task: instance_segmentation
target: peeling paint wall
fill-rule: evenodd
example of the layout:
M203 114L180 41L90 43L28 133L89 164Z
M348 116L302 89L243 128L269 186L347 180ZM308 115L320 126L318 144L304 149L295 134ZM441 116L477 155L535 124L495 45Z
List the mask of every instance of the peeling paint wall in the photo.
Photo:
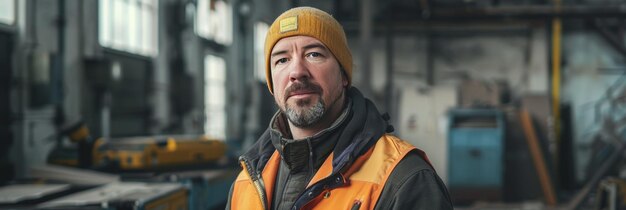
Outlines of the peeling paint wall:
M507 82L515 95L528 92L545 92L548 88L547 77L548 51L545 30L538 28L528 32L478 35L474 36L468 36L436 37L433 54L434 60L434 69L436 81L444 82L452 80L456 80L465 75L470 78L486 80L502 80Z

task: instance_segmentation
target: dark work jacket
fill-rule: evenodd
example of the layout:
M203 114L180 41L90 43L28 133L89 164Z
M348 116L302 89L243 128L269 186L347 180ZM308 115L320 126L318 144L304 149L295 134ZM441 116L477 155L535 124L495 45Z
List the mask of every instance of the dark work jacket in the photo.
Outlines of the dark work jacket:
M371 101L365 99L356 88L350 88L347 92L347 104L340 116L331 126L308 138L296 140L291 139L286 119L279 111L273 118L269 127L251 149L239 158L253 171L260 173L274 151L278 151L281 158L272 198L271 209L288 209L299 208L303 205L299 199L305 190L307 184L331 151L335 154L342 154L334 156L333 164L337 169L337 173L347 170L354 160L372 147L381 136L392 129L385 119L381 116ZM404 157L391 173L376 204L375 209L453 209L449 195L445 186L429 163L416 152L411 152ZM226 210L230 208L230 194Z

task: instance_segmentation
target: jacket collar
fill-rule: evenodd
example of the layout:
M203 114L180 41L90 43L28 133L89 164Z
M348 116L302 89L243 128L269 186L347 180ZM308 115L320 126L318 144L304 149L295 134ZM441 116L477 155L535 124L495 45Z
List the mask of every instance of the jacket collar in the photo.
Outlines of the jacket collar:
M355 161L355 159L364 153L375 144L378 139L386 132L388 126L388 122L382 118L374 104L368 99L364 98L360 91L356 88L352 88L348 91L348 95L352 100L352 110L354 114L344 128L340 135L339 140L333 151L333 174L347 170L351 164Z
M351 110L351 99L347 98L347 102L342 112L336 120L327 128L320 131L312 136L307 137L303 139L292 139L287 119L283 112L279 111L275 114L270 124L270 131L272 143L291 172L298 172L305 169L312 171L323 163L327 155L331 152L335 145L341 132L341 128L348 120Z
M368 99L364 98L358 89L351 87L347 92L350 106L344 120L338 120L340 125L337 129L324 129L310 138L321 139L327 135L333 134L338 136L333 149L333 174L347 170L357 157L366 152L386 131L388 124L381 116L373 103ZM280 113L277 112L266 131L261 136L257 142L252 146L250 150L239 158L251 167L253 167L252 171L258 174L262 171L265 165L272 154L277 148L271 139L282 139L282 133L272 127Z

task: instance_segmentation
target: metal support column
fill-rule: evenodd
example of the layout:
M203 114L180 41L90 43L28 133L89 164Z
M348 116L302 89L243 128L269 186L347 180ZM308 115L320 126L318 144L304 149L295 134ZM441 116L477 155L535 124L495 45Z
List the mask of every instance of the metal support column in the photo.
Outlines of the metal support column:
M361 16L360 20L361 38L361 66L359 66L359 69L362 73L362 77L363 85L362 90L365 96L370 97L372 96L371 79L371 54L372 32L372 27L371 0L362 0L361 3Z
M560 103L561 61L561 46L562 22L560 17L557 17L552 20L552 78L552 114L553 119L552 121L553 125L552 136L555 143L555 149L554 158L555 168L558 168L558 163L560 162L559 158L558 160L559 154L558 148L560 147ZM559 0L554 0L555 8L558 13L560 11L561 1Z
M395 113L390 113L394 110L393 106L395 100L394 93L394 72L393 67L394 57L393 50L394 52L393 31L392 26L388 26L386 32L385 36L386 56L386 72L385 95L385 109L394 120L396 116Z

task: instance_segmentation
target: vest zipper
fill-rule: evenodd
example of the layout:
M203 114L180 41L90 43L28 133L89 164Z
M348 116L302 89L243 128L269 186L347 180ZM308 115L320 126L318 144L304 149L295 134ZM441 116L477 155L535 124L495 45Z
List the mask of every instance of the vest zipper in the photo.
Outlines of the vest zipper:
M260 175L254 172L246 160L242 160L242 163L246 165L246 167L247 171L250 176L260 198L263 206L263 209L266 210L268 209L267 202L267 196L265 192L265 189L263 181Z

